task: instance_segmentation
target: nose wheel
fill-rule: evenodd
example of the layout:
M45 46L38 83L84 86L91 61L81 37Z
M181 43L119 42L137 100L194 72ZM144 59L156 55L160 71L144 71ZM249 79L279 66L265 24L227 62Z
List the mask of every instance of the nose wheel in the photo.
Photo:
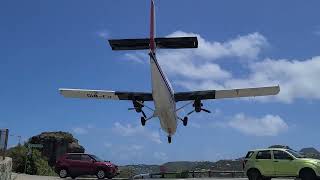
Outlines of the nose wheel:
M168 136L168 142L170 145L171 141L171 136Z
M188 117L183 117L185 118L181 121L183 121L183 125L186 126L187 126L188 122Z

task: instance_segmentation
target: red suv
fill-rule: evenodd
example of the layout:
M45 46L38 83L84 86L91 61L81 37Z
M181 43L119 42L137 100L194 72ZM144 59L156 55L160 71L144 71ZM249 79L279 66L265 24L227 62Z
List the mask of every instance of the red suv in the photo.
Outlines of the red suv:
M74 179L78 176L85 175L96 175L98 179L102 179L106 178L111 179L117 175L118 173L118 167L110 162L104 161L98 158L97 156L89 154L79 153L68 153L59 158L59 159L56 164L55 169L56 173L62 178L65 178L69 176L73 179Z

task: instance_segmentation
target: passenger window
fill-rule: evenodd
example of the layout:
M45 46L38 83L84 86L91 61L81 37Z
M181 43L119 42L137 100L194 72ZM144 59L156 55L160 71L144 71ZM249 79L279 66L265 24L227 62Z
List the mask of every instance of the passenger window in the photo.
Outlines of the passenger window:
M293 158L287 153L283 151L275 150L273 151L274 157L274 159L283 160L292 160Z
M67 159L72 160L80 160L81 159L80 155L74 154L72 154L68 156Z
M256 156L256 159L271 159L271 152L268 150L264 151L259 151Z
M81 161L91 161L92 159L90 156L86 155L81 155Z

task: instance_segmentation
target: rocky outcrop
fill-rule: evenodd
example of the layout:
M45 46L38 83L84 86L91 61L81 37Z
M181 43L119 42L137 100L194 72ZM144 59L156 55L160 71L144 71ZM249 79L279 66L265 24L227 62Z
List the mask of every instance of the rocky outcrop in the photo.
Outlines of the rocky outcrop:
M28 143L37 144L42 144L43 148L38 150L40 150L42 154L42 155L48 158L48 162L50 166L56 165L55 164L56 160L62 155L66 153L84 153L85 149L80 145L79 146L78 140L73 137L71 133L63 132L59 131L61 132L44 132L39 135L31 137Z
M4 160L0 159L0 180L11 180L12 166L12 159L7 157Z

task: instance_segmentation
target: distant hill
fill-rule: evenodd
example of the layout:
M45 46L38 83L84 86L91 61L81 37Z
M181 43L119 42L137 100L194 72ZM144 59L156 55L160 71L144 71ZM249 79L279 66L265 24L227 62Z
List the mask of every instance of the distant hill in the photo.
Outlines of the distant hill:
M310 148L304 148L300 150L301 153L307 157L310 158L320 159L320 152L314 148L312 147L308 147Z
M320 154L320 152L314 148L312 147L308 147L310 148L304 148L299 151L306 154L312 153L313 154Z

